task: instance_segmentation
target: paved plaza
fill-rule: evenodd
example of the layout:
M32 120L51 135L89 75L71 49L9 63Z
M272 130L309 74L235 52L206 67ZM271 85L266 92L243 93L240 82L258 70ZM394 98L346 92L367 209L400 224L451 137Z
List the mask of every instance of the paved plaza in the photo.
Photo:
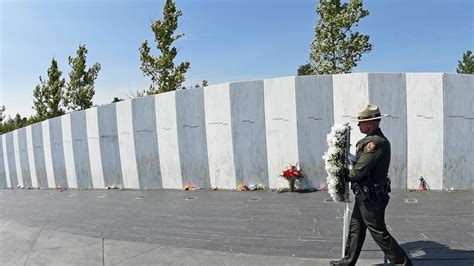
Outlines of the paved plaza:
M248 192L200 190L193 191L167 190L40 190L5 189L0 191L0 251L1 265L161 265L328 265L329 260L340 258L344 204L332 202L326 191L306 193L278 193L271 191L254 191ZM472 191L413 191L397 190L392 192L387 214L388 229L414 260L415 265L474 265L474 200ZM368 234L358 265L383 264L383 254Z

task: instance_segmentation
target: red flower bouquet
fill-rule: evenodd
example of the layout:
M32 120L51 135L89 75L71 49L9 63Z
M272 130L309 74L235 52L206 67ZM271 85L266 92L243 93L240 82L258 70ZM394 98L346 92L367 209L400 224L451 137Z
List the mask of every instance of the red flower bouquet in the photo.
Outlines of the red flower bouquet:
M296 165L290 165L290 168L285 169L282 174L281 176L287 180L288 180L289 184L290 191L294 191L295 190L294 186L296 178L297 179L303 177L303 173L301 169L298 167L298 163L294 164Z

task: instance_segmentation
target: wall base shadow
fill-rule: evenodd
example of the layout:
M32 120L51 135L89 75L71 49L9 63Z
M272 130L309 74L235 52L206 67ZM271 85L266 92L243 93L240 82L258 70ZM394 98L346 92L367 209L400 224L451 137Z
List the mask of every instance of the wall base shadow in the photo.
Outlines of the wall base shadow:
M420 240L420 241L409 242L407 243L401 244L402 247L413 260L414 265L438 266L439 265L474 266L474 251L470 250L464 250L452 249L448 246L435 241Z

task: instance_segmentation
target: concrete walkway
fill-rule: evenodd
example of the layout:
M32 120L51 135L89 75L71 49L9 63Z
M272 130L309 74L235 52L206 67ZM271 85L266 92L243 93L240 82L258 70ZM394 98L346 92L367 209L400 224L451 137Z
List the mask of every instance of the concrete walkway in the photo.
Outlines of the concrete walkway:
M344 205L330 201L327 192L299 193L212 191L207 190L193 191L165 190L142 191L118 190L9 190L0 190L0 251L1 265L220 265L328 265L329 260L339 258L341 254L342 212ZM392 198L387 211L387 221L390 231L414 260L416 265L474 265L474 215L472 191L454 192L418 192L396 191L391 194ZM368 234L358 265L383 264L383 255Z

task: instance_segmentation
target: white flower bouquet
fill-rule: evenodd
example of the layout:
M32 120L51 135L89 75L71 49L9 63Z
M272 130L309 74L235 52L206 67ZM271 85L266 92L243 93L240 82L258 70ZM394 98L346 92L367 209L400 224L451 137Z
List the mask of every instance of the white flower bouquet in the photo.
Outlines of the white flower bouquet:
M327 136L328 149L323 156L325 163L325 168L328 175L327 179L328 191L332 199L337 202L342 202L346 201L347 186L344 177L346 170L347 157L349 146L349 140L350 128L349 124L334 124L331 129L331 131Z

